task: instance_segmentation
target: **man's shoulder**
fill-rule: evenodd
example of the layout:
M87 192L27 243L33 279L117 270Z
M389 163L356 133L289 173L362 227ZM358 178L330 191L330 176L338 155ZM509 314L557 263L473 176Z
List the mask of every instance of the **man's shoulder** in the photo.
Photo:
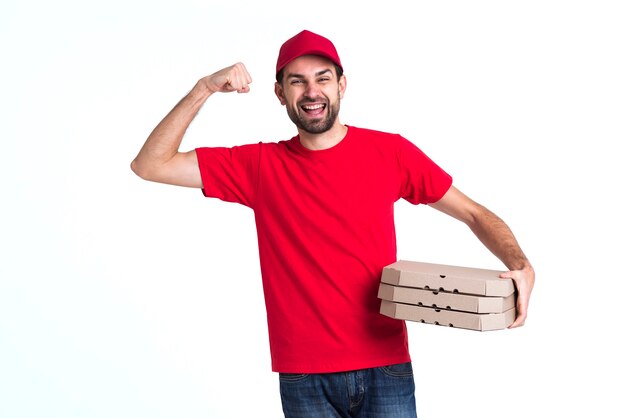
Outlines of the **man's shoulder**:
M293 138L286 140L267 140L269 141L262 140L254 143L250 143L239 145L233 148L239 148L242 152L262 158L267 159L283 159L287 154L291 154L293 150Z
M392 149L403 145L401 144L407 141L403 136L398 133L396 133L368 128L354 127L350 125L351 135L357 140L359 144L363 145L378 146L387 149Z
M281 154L288 151L292 148L293 144L293 137L292 139L269 141L261 141L254 145L258 146L264 153Z
M293 138L286 140L261 140L257 142L252 142L234 145L229 148L234 149L240 149L245 150L256 151L260 150L267 151L278 150L283 149L288 146L292 142Z

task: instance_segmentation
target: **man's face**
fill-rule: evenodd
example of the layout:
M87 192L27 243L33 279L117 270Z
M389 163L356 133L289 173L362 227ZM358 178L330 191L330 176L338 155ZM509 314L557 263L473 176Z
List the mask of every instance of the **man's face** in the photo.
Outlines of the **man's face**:
M331 129L337 120L340 107L340 100L345 89L345 77L338 79L334 65L331 61L319 56L311 55L305 55L294 60L285 66L282 84L276 84L275 91L281 103L286 106L287 112L293 123L300 129L313 134L323 133Z

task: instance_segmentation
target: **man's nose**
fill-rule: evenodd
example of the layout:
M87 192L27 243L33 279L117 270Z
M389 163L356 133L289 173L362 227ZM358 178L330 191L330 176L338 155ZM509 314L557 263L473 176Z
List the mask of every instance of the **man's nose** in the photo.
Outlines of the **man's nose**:
M317 97L319 92L319 86L318 86L314 83L308 83L305 85L304 94L307 97Z

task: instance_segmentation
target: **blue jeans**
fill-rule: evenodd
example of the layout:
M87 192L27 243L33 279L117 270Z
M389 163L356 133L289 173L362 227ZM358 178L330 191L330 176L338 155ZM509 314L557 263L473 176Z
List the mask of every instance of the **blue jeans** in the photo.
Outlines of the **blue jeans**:
M321 374L279 374L282 407L286 418L349 418L416 418L415 393L415 386L411 362L395 365L345 372Z

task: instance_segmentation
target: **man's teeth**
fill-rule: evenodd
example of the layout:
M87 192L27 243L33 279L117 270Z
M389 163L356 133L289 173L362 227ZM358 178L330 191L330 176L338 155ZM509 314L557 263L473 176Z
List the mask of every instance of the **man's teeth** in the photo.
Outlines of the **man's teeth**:
M305 105L302 107L306 110L315 110L323 108L325 106L322 104L318 104L314 105Z

